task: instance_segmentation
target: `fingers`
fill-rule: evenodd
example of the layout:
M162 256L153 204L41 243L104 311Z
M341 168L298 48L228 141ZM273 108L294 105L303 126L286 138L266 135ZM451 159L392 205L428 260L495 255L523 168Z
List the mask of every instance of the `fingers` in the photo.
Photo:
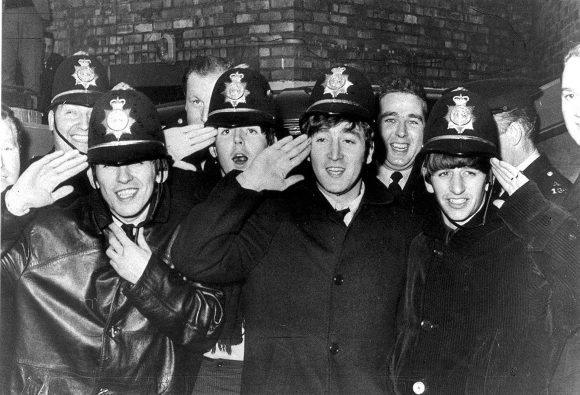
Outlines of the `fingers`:
M76 150L71 150L51 160L47 164L48 166L55 169L61 167L64 163L65 167L67 163L72 160L75 161L86 161L86 155L80 153Z
M89 167L85 156L72 159L54 169L57 174L57 185L65 181L78 174Z
M37 161L30 165L32 166L34 165L39 166L43 166L55 159L63 155L64 153L65 152L59 150L52 153L46 155Z
M506 162L499 160L495 158L491 158L490 162L492 166L492 170L497 179L506 192L511 195L518 189L525 184L528 180L517 168Z
M303 137L305 135L301 135L295 139L291 136L287 136L282 139L277 141L269 147L272 149L278 150L285 146L287 144L293 141L294 140L297 140Z
M56 190L51 194L53 201L54 202L60 200L74 191L74 190L73 186L67 185Z
M114 223L109 224L109 228L113 233L116 238L119 242L122 247L124 247L129 245L133 245L135 244L131 241L120 227Z
M212 137L208 139L203 141L194 143L192 144L192 148L194 148L194 152L200 151L209 146L215 143L216 139L215 137Z
M177 160L173 163L173 167L183 169L183 170L194 171L194 172L198 171L197 167L194 165L181 160Z

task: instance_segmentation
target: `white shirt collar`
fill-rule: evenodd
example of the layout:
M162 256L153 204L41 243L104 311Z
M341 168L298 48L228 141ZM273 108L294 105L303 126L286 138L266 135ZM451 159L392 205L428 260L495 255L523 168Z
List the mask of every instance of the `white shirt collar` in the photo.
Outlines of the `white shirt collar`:
M388 187L392 182L391 176L395 171L399 171L401 173L402 177L399 183L402 190L405 186L408 180L412 171L412 166L404 170L393 170L381 164L378 169L377 177L384 185Z
M347 209L348 207L349 211L344 218L344 223L348 226L352 220L355 214L359 207L363 197L365 189L365 184L361 181L360 191L357 197L350 202L346 205L337 203L332 195L318 187L321 192L334 209L336 211Z
M522 171L526 169L531 163L540 157L540 152L536 149L531 155L527 157L524 161L517 166L516 166L518 170Z

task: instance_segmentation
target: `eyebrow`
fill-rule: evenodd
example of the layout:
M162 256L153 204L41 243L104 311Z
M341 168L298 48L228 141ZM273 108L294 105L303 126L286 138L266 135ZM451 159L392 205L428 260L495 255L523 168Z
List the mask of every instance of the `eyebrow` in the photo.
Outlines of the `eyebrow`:
M385 112L380 114L379 116L379 120L381 120L386 117L395 115L399 115L399 113L395 111L388 111L390 112ZM424 118L422 114L420 114L412 113L408 115L408 118L418 119L422 121L424 121Z

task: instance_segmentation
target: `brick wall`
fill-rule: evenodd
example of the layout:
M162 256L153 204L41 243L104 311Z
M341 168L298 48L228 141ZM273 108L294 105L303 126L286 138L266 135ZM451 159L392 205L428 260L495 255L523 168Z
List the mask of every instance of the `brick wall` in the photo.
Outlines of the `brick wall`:
M176 38L177 61L185 61L197 55L210 54L225 57L257 67L272 81L286 80L309 81L314 80L320 70L338 63L347 63L366 70L372 83L388 72L412 73L420 76L428 87L444 87L464 80L496 76L523 75L533 76L536 72L533 41L535 19L540 11L552 11L554 19L567 14L564 9L554 12L557 3L577 4L577 0L349 0L326 1L316 0L253 0L247 1L213 0L52 0L53 23L50 29L55 32L57 52L68 55L77 50L91 48L106 65L145 64L159 62L156 53L156 43L164 33L172 33Z
M576 44L580 43L580 1L576 0L546 0L541 2L538 11L538 17L535 24L535 32L536 38L534 47L534 51L537 55L537 64L538 78L543 81L547 81L559 78L562 71L562 65L563 59L568 50Z

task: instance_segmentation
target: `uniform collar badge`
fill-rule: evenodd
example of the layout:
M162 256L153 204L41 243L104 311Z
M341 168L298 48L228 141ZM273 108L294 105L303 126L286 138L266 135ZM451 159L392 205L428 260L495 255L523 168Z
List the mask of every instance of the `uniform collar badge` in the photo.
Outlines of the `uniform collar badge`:
M95 68L90 67L91 59L78 59L79 66L74 65L75 71L72 75L75 79L75 85L82 85L86 90L90 86L97 86L96 81L98 77L95 72Z
M330 75L327 74L323 85L325 88L323 94L329 93L334 98L341 94L348 94L348 88L353 85L348 79L349 75L347 74L343 74L346 69L345 67L337 67L332 69L331 70L332 74Z
M102 123L106 129L106 135L113 134L119 141L122 134L131 134L131 127L135 121L134 119L130 117L130 109L122 109L127 100L118 98L109 101L113 110L105 110L105 119Z
M242 81L245 75L236 71L236 72L229 75L231 82L225 82L225 89L222 93L225 97L225 102L229 102L234 108L240 103L246 103L246 97L251 93L246 89L247 83Z
M473 122L474 118L473 109L475 107L466 105L470 98L461 94L452 98L456 105L454 106L448 106L448 111L445 118L448 122L448 129L455 129L460 135L466 130L473 130Z

